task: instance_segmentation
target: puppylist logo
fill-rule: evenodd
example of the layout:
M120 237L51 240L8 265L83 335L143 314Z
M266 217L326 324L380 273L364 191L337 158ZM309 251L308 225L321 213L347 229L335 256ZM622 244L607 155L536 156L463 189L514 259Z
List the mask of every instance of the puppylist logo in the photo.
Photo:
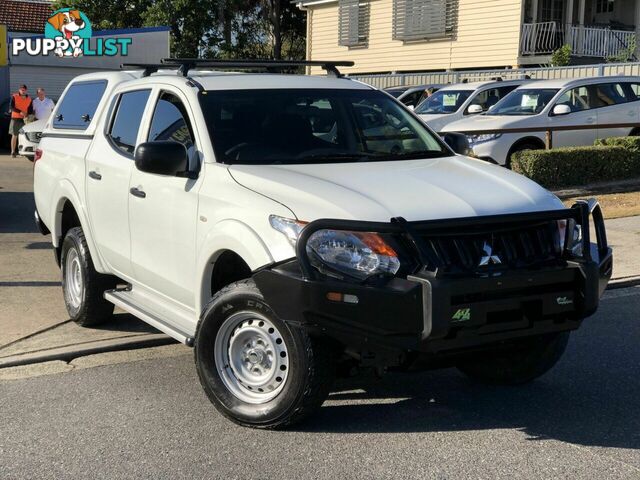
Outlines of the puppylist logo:
M71 8L64 8L56 11L49 17L46 24L44 37L30 38L13 38L12 43L12 55L17 56L23 52L31 56L46 56L53 54L59 57L102 56L128 55L128 49L132 42L132 38L93 37L93 43L91 23L86 15L79 10Z

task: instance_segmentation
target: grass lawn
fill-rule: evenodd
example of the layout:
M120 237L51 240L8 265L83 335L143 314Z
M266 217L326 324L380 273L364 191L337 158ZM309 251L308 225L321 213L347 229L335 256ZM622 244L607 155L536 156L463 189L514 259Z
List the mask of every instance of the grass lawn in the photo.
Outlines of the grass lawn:
M635 192L600 194L590 195L597 198L601 205L605 219L609 219L633 216L640 215L640 192ZM583 195L562 200L568 208L579 199L589 198Z

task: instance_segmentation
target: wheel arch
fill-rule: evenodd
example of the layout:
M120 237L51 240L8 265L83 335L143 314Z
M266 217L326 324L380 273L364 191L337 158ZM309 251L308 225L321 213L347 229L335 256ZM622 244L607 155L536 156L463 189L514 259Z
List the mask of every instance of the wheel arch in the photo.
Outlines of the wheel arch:
M56 258L59 264L62 243L64 236L69 229L75 226L80 226L83 230L95 269L101 273L109 273L105 267L98 253L89 225L88 219L77 192L73 186L68 182L64 180L58 187L54 197L58 200L52 203L53 207L53 211L49 218L53 218L51 233L52 243L56 252Z
M240 279L237 275L245 274L250 277L251 272L263 266L275 262L268 248L256 232L247 225L239 221L233 220L226 220L216 224L205 238L200 248L197 263L200 282L199 294L196 300L196 311L200 313L216 291L228 284ZM233 269L235 265L239 270Z

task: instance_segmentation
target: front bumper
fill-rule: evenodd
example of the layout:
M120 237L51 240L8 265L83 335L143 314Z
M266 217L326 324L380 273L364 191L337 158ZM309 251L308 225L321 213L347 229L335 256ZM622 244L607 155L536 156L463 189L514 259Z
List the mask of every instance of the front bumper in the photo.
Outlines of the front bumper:
M362 356L377 355L396 357L407 352L443 353L463 352L473 348L522 337L577 329L583 319L594 313L612 272L612 252L608 246L600 207L595 202L578 204L572 209L534 214L543 218L569 217L579 220L584 232L583 242L584 256L578 260L567 260L561 265L504 271L488 275L450 276L422 269L404 278L394 278L380 287L345 282L318 275L311 267L303 247L312 232L329 226L379 232L383 226L340 221L317 221L308 225L298 240L297 258L255 272L254 278L266 301L282 319L303 326L313 333L331 337ZM596 231L596 242L591 244L589 231L590 218ZM349 302L332 300L339 297L335 293L349 296ZM455 221L478 223L482 218ZM399 225L392 223L383 228L394 229ZM530 218L532 214L523 214L522 218Z

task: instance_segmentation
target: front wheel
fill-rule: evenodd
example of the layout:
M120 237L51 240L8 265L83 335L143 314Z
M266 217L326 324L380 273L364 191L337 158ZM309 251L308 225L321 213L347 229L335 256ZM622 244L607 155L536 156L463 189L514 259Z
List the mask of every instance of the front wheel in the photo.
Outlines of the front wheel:
M527 383L537 378L547 372L558 362L565 350L569 339L569 332L543 335L525 339L515 342L510 348L476 355L458 364L458 368L469 377L483 383L498 385L519 385Z
M279 319L266 303L252 280L243 280L229 285L216 294L205 309L197 329L194 353L197 371L202 385L208 397L220 412L228 418L241 425L259 428L281 428L297 423L318 409L326 398L334 376L335 356L329 345L317 339L311 338L303 328L291 325Z

